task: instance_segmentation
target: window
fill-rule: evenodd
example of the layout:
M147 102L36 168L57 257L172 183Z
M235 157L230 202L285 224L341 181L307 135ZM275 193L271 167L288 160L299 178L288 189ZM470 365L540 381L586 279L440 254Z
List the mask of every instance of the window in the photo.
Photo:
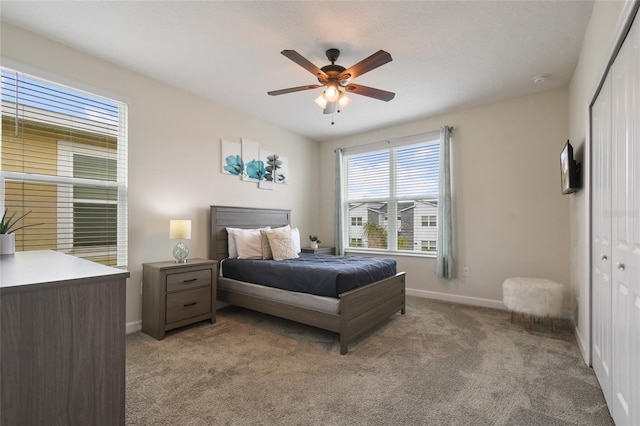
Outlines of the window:
M435 227L437 222L436 219L436 215L430 215L426 216L422 216L422 226L429 227Z
M359 147L345 150L343 165L344 194L343 207L347 221L351 226L343 230L346 240L350 242L348 247L420 254L425 254L423 241L437 241L437 213L439 162L439 132L433 132L397 141L365 147ZM352 227L360 220L362 227L356 228ZM395 222L387 218L396 218ZM359 239L362 244L355 244Z
M423 240L421 243L421 250L424 251L428 251L435 252L437 248L436 245L436 241L434 240L426 240L428 241Z
M2 205L13 212L30 212L24 222L41 224L17 232L16 250L53 249L112 266L126 266L127 260L127 108L125 104L52 83L2 68L2 141L0 178L3 190Z
M362 217L351 217L351 225L354 226L362 226Z
M363 242L362 238L351 238L350 241L350 247L363 247Z

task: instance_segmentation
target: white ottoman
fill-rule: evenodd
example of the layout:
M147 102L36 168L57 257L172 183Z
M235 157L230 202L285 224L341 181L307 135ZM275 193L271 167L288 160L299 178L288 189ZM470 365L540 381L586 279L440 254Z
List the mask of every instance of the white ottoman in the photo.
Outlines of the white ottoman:
M511 311L511 321L513 322L515 312L530 316L530 320L550 317L551 321L552 332L555 328L554 318L558 318L561 316L563 303L563 288L562 284L546 279L519 277L506 279L503 284L503 302L506 308Z

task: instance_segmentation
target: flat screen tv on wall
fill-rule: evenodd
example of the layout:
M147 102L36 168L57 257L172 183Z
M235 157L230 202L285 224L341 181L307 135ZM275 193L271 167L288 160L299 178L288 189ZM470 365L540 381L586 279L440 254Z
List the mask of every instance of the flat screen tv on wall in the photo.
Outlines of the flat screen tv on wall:
M561 167L561 188L563 194L568 194L576 192L580 189L580 163L575 161L573 153L573 147L568 140L561 153L560 159Z

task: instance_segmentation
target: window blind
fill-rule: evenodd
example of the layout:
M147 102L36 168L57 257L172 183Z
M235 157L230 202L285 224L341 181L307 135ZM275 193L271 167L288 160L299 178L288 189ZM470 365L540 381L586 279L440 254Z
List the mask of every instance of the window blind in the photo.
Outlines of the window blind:
M34 225L16 232L16 250L53 249L108 265L125 267L127 263L127 104L2 68L2 128L1 171L3 212L8 209L8 216L27 214L19 225Z
M388 143L386 148L382 148L380 143L371 145L370 149L359 147L345 152L344 161L345 190L346 198L343 207L346 212L345 235L350 249L357 251L376 250L410 252L432 254L436 251L438 190L439 168L439 137L436 132L407 138L400 143ZM425 221L425 217L431 218Z

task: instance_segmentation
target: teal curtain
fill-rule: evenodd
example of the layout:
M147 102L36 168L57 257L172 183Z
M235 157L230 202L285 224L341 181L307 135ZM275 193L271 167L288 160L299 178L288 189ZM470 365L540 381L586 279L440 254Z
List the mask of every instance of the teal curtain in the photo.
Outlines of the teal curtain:
M455 278L454 226L452 202L451 163L451 136L452 128L448 126L443 126L440 131L439 191L438 212L438 232L437 249L436 276L450 280Z
M336 255L344 255L343 230L344 219L342 202L343 204L343 150L339 148L335 150L336 155L335 186L335 194L334 198L335 202L335 215L334 219L335 225L335 233L334 242Z

